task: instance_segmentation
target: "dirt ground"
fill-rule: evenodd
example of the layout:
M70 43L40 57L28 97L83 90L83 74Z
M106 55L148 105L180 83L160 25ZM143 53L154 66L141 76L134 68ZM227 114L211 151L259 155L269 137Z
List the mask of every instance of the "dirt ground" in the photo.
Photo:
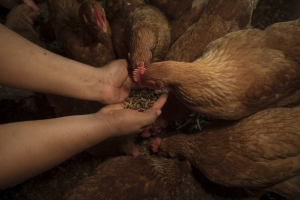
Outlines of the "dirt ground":
M0 191L0 200L53 200L60 199L63 193L73 186L79 180L89 175L94 167L112 157L101 157L93 156L84 152L73 157L67 161L52 169L23 183L11 188ZM31 120L54 118L55 114L53 108L48 102L44 94L34 94L30 92L9 89L0 86L0 124L12 122ZM178 188L173 199L195 199L199 200L204 199L210 200L211 199L244 199L247 195L244 189L227 188L219 186L210 182L201 174L198 171L194 170L193 174L189 175L185 180ZM291 16L295 16L295 12L292 8L293 3L298 0L261 0L253 14L252 24L254 28L258 28L263 29L267 26L276 22L289 20ZM261 198L261 200L274 200L285 199L274 194L270 193ZM0 7L0 22L4 23L8 10ZM172 124L164 132L173 131Z

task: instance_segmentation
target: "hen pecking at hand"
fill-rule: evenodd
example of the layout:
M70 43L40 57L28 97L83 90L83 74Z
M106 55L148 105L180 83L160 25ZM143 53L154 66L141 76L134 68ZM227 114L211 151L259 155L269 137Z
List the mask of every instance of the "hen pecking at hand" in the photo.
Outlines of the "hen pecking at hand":
M112 34L114 48L119 58L128 59L133 69L135 69L139 66L143 66L147 67L148 64L153 62L162 61L167 53L170 41L170 30L168 21L164 15L156 8L148 4L133 1L133 4L127 2L119 12L117 16L110 22L113 35ZM114 4L111 5L112 1L110 1L108 13L109 11L114 9ZM117 3L116 6L121 7Z
M167 60L189 62L193 62L202 55L207 45L211 42L221 37L230 32L249 27L253 10L256 4L256 0L229 0L225 1L213 0L209 0L199 20L194 24L183 34L176 41L170 48L168 53L164 59ZM150 130L150 133L155 134L168 125L171 121L180 120L192 114L194 112L185 106L177 99L173 93L169 93L168 100L162 109L162 114L157 119L155 123ZM158 3L163 5L171 3L174 10L179 3L171 1L159 1ZM194 0L192 4L200 5L198 3L204 3L204 1ZM168 14L176 15L176 13L169 13L167 10ZM188 16L189 12L185 14L181 16ZM200 7L192 8L192 10ZM181 12L177 12L178 16ZM181 17L179 17L179 21L181 21Z
M135 70L134 74L140 84L153 89L159 89L164 88L174 93L181 102L190 109L202 114L215 118L231 120L239 119L263 109L267 108L291 105L298 103L300 100L300 19L294 21L277 23L270 26L265 30L251 29L230 33L221 38L216 40L208 45L206 50L203 55L195 61L190 63L186 62L166 61L149 64L147 68L140 68Z
M167 138L155 138L152 142L152 150L161 154L168 154L172 156L183 156L194 166L212 181L220 185L231 187L239 187L253 189L266 189L278 193L291 199L299 199L300 195L300 107L288 108L272 108L264 110L236 122L233 122L214 127L195 134L180 134L171 136Z

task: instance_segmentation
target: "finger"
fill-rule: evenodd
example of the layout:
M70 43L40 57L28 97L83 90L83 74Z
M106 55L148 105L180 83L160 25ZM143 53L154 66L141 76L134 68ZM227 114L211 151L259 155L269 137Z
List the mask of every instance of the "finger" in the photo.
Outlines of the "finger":
M146 127L154 123L159 115L160 115L161 111L156 109L152 109L146 112L138 112L136 116L135 115L135 120L137 124L141 127L141 131L142 130Z
M168 94L164 94L166 93L163 94L158 98L156 102L153 103L155 104L153 104L151 109L161 109L166 102L167 100Z

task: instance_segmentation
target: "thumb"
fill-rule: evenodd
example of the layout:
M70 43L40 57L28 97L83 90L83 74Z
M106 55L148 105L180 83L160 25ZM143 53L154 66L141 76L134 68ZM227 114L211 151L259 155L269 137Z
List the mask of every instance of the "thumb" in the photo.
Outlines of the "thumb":
M168 96L168 94L167 93L163 93L154 103L151 108L150 108L145 112L150 112L152 110L159 110L163 107L167 100Z
M158 99L152 106L152 107L147 110L146 112L142 113L140 113L141 117L140 120L143 120L140 122L144 123L144 126L150 125L154 123L159 115L162 113L161 109L166 102L167 100L168 95L166 94L162 94Z
M138 113L141 115L138 117L139 121L140 127L145 127L154 123L159 115L161 114L161 110L160 109L156 109L152 108L154 109L148 110L149 111L142 113Z

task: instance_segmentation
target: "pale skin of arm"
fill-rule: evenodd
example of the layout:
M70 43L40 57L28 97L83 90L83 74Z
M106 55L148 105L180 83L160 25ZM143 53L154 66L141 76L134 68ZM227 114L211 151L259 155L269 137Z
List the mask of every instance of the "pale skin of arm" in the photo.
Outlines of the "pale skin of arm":
M95 68L69 59L58 55L44 49L30 42L4 26L0 24L0 45L6 48L0 48L0 85L4 85L21 89L32 90L30 91L62 95L86 100L97 101L106 104L118 103L125 99L129 94L132 86L132 82L128 74L127 68L128 64L125 60L118 60L114 61L102 68Z
M92 147L93 146L108 138L122 135L135 134L142 132L146 126L153 124L161 112L161 108L166 101L167 95L163 94L147 112L143 113L129 109L124 109L123 103L109 105L101 109L98 113L86 115L71 116L45 120L21 122L0 125L0 189L12 186L41 173L57 165L80 152Z
M166 101L167 95L163 94L147 112L143 113L128 109L124 109L124 105L120 102L128 96L133 85L127 69L128 65L125 60L114 61L101 68L95 68L57 55L35 45L0 24L0 45L6 48L0 48L0 84L12 87L38 92L50 93L111 104L103 108L98 113L44 120L20 122L0 125L0 189L15 185L41 173L57 165L80 152L90 148L108 138L122 135L141 133L146 126L153 124L161 112L162 107Z

